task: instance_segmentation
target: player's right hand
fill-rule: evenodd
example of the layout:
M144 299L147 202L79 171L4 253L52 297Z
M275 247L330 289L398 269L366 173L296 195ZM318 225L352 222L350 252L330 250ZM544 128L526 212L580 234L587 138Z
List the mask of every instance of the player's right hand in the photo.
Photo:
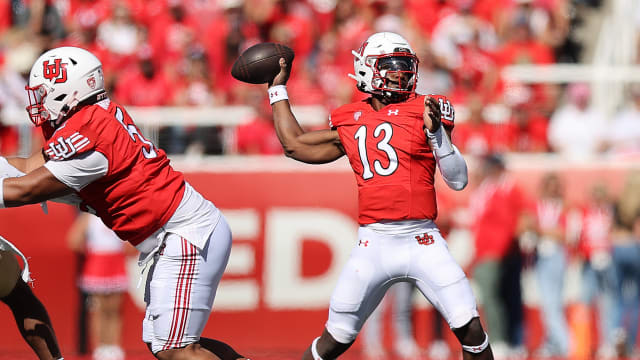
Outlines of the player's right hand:
M279 85L286 85L290 75L290 69L291 71L289 64L287 64L285 59L284 58L280 58L279 63L280 67L280 71L268 85L270 86L268 87Z

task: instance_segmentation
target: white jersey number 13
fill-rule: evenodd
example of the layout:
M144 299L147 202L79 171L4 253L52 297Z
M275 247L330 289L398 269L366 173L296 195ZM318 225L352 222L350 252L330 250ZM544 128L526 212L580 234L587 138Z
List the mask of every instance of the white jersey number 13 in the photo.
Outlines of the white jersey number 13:
M398 157L396 151L389 143L393 135L393 129L390 123L381 123L374 129L372 141L375 141L384 133L381 139L377 141L377 148L385 153L389 163L387 167L383 167L382 162L376 158L373 163L373 169L377 175L386 176L393 174L398 167ZM358 142L358 147L359 155L363 168L362 176L365 181L375 176L371 169L368 157L366 144L367 140L367 127L363 124L356 132L354 137Z

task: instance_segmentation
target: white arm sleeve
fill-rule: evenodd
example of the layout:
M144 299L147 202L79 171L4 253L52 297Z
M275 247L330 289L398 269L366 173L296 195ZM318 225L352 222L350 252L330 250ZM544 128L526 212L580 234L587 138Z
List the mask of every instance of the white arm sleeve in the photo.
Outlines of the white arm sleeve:
M80 155L71 159L59 161L47 161L44 165L59 181L78 192L92 182L104 176L108 171L108 160L101 152L93 151L88 153Z
M457 148L451 142L447 134L441 125L433 134L427 130L427 137L430 143L439 168L444 180L451 189L459 191L465 188L468 182L468 178L466 162Z

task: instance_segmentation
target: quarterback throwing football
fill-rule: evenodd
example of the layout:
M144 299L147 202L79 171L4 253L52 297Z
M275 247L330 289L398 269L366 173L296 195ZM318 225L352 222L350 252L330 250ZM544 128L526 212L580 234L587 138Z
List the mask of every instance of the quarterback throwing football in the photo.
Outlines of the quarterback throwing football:
M220 211L184 180L183 174L172 168L165 153L142 135L123 107L111 101L105 92L101 62L92 54L80 48L60 47L46 52L37 59L31 70L27 90L30 103L27 109L32 122L43 129L46 141L43 150L27 159L11 158L3 166L13 166L27 175L0 179L0 208L36 203L73 193L81 200L81 209L94 213L122 239L128 241L141 251L141 263L151 263L145 294L147 307L143 325L143 340L158 359L244 359L223 342L200 337L211 310L217 287L228 261L231 245L231 233L227 223Z
M450 140L450 133L454 125L454 112L448 100L442 96L423 96L415 93L418 60L408 42L402 36L389 32L371 35L354 54L354 76L359 90L371 94L366 100L341 106L330 113L330 130L304 132L291 111L285 86L291 69L284 59L280 59L280 72L270 84L269 93L277 133L287 156L307 163L324 163L332 161L346 154L357 180L359 197L359 238L340 276L330 302L329 316L323 334L314 340L303 356L304 360L336 359L352 344L367 318L379 303L387 290L394 282L411 281L445 318L462 345L464 359L493 359L488 337L481 326L475 299L465 274L449 253L446 243L434 222L437 214L434 178L436 165L450 188L461 191L467 184L467 168L464 159Z

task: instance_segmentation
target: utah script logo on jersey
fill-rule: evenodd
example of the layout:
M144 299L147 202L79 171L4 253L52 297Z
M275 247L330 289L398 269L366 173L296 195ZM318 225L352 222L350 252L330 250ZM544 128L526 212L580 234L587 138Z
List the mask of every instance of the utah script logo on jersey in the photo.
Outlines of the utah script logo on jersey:
M60 160L67 159L73 156L89 144L90 140L77 132L66 138L60 137L57 140L57 142L53 142L49 144L49 148L45 150L46 155L53 160Z
M52 64L49 63L49 59L43 62L43 74L44 78L51 81L51 80L55 79L55 83L63 83L67 81L66 63L61 63L62 59L54 59L54 63Z

